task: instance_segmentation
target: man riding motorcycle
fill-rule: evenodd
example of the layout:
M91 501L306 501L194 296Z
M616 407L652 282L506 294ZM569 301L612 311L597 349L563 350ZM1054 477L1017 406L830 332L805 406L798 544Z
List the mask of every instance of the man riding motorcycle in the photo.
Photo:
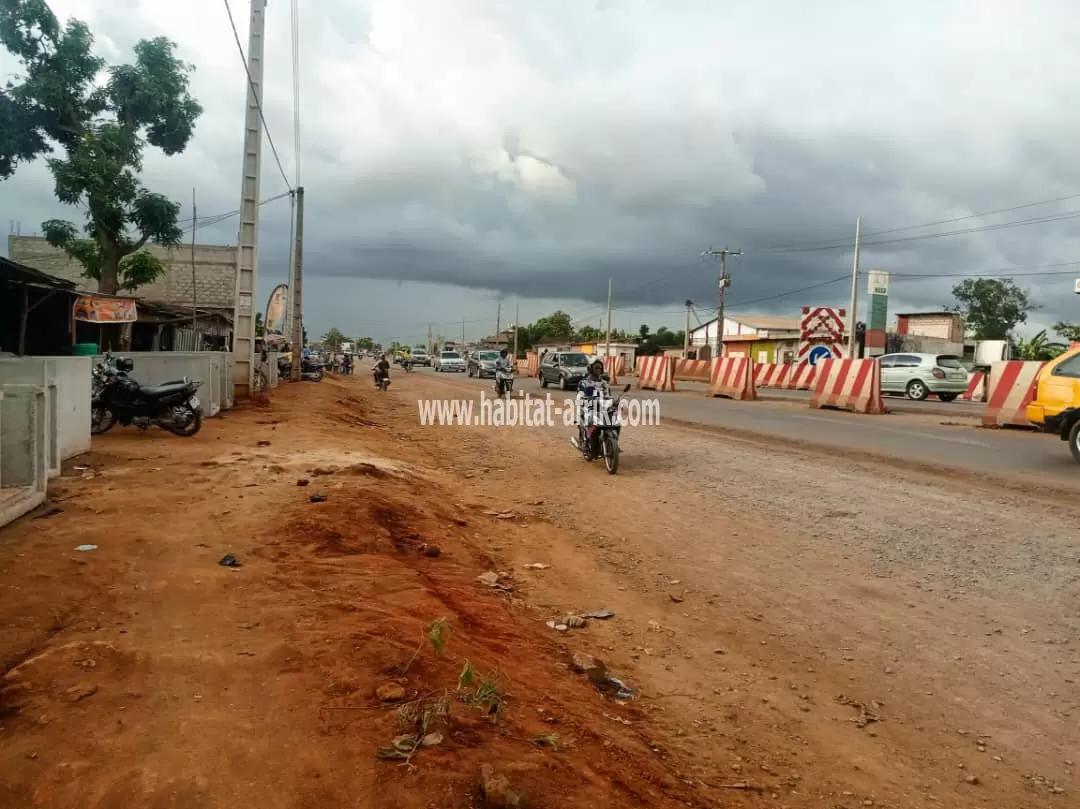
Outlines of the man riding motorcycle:
M508 349L503 348L500 352L499 357L495 362L495 372L496 390L498 395L502 396L504 392L504 384L503 380L513 375L513 366L508 357Z
M602 402L611 396L608 384L603 378L604 364L601 359L595 359L588 367L587 373L578 386L579 401L578 422L578 437L572 440L573 445L580 449L587 446L587 427L595 417Z
M381 354L377 362L372 367L372 371L376 386L377 388L381 379L389 379L390 364L385 354Z

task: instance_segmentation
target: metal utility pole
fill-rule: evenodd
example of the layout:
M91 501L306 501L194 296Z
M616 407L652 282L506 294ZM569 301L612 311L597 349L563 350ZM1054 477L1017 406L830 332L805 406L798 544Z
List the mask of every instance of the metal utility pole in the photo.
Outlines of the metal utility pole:
M857 355L855 330L858 298L858 288L860 272L859 267L859 254L861 217L857 217L854 250L850 307L848 311L848 359L855 359Z
M293 381L299 381L302 368L303 345L302 286L303 256L304 209L304 186L298 186L295 191L296 203L296 219L293 263L290 287L293 302L292 335L292 352L291 377Z
M520 305L517 303L515 310L514 336L513 351L515 363L518 355L518 339L520 327Z
M690 322L691 310L693 306L693 302L688 298L685 302L686 311L685 312L684 336L683 359L689 359L690 334Z
M611 356L610 350L611 344L611 328L612 306L612 279L609 278L607 309L606 338L605 353L605 357Z
M735 257L743 255L741 250L730 250L726 249L718 251L710 249L702 254L720 257L720 273L718 283L718 313L714 354L714 358L720 358L723 353L723 334L725 310L725 292L729 282L726 271L726 259L729 255Z
M501 300L497 304L497 312L496 329L494 337L496 346L498 345L499 341L500 334L501 328Z
M462 351L464 351L466 339L465 336L465 321L463 318L462 322L461 335Z
M196 245L197 218L196 191L193 185L192 196L192 214L191 263L192 285L192 330L194 333L195 343L194 350L199 352L201 345L197 323L197 279L195 249Z
M427 349L429 353L433 352L432 335L432 325L429 321L427 335Z
M237 267L233 320L233 378L236 399L250 396L254 385L255 371L255 298L258 276L258 237L260 178L263 128L260 112L264 70L265 0L251 0L247 58L245 122Z

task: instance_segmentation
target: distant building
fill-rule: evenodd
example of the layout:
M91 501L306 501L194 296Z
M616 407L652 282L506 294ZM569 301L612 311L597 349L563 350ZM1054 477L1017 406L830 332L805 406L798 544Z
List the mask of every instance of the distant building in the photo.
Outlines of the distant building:
M797 350L801 332L801 322L799 318L788 318L765 315L725 316L722 335L725 352L727 356L748 356L760 363L793 362ZM707 353L710 357L716 340L717 318L690 330L690 348L700 359Z
M897 315L897 328L895 334L888 334L886 338L886 347L888 354L903 351L918 353L936 353L962 355L969 353L965 346L965 322L962 316L953 312L934 311L919 313L902 313Z

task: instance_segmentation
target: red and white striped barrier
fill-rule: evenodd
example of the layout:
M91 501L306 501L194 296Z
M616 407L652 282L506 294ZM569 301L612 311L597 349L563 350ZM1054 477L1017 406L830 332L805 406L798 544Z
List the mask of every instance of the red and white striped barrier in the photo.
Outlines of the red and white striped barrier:
M604 367L609 376L611 384L618 384L617 375L624 373L625 365L625 358L621 355L603 357Z
M744 356L724 357L712 361L709 397L716 397L721 396L739 400L753 400L757 398L754 380L754 363L752 359Z
M1034 399L1036 378L1045 362L1007 361L992 362L987 384L986 407L982 417L983 427L1020 426L1031 426L1026 414L1026 406Z
M711 382L712 364L711 360L700 360L674 359L673 377L674 381L690 381L707 383Z
M817 373L810 404L810 408L840 408L863 414L881 414L885 412L881 394L880 366L875 359L849 360L832 360L819 360L816 369Z
M785 363L761 363L755 365L754 379L756 387L768 387L781 388L788 377L792 366Z
M790 369L785 378L778 384L774 386L781 389L794 390L813 390L815 381L815 366L811 366L808 362L789 366Z
M663 356L638 357L638 389L643 389L661 391L674 391L673 368L674 363L667 357Z
M961 401L980 402L986 402L986 375L980 371L975 371L971 377L967 389L959 398Z
M527 352L526 357L526 372L529 377L536 377L539 373L539 356L534 352Z

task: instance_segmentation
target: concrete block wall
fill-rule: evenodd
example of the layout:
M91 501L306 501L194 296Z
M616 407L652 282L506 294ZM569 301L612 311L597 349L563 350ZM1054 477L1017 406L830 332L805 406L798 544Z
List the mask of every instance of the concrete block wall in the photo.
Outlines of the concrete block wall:
M222 410L232 406L231 359L223 352L126 352L116 355L131 359L135 366L129 377L143 385L155 385L184 378L203 382L197 393L203 405L204 417L214 417Z
M196 302L199 307L231 309L234 304L236 270L238 251L235 245L194 245L195 279L192 278L192 247L188 245L171 248L151 244L144 248L166 265L166 273L154 283L140 288L131 294L147 300L180 306L191 306L193 287L197 293ZM9 257L13 260L58 277L73 281L83 290L91 292L96 291L96 282L83 277L81 265L71 259L62 251L49 245L43 237L9 235Z
M0 384L0 527L34 509L45 500L48 474L47 413L45 388L36 385Z

